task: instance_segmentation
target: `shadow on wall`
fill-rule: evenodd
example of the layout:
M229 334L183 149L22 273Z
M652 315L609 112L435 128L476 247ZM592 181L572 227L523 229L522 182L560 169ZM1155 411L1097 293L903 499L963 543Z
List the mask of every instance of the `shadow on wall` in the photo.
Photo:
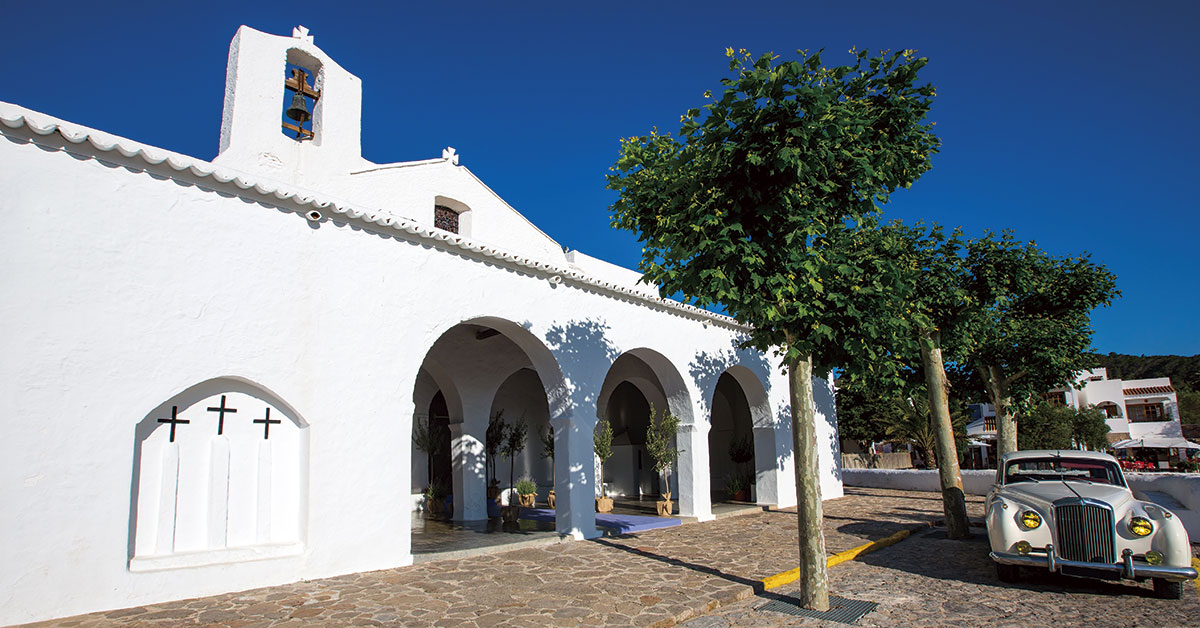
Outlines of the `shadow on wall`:
M731 339L730 347L713 353L700 351L689 365L689 372L699 388L707 396L715 389L720 376L733 366L741 366L746 368L758 379L769 398L771 387L770 371L771 365L766 355L758 350L743 348L743 343L749 340L748 336L742 334Z
M621 353L607 337L610 326L601 320L577 320L551 326L546 333L545 344L556 360L563 375L562 385L552 392L548 400L550 420L557 440L568 436L568 443L578 439L591 439L590 428L594 427L596 419L594 412L580 412L575 410L597 407L600 385L590 386L580 384L602 382L606 373ZM567 464L568 492L578 489L586 491L595 490L589 478L590 468L582 463L556 459L555 464ZM569 415L574 419L565 423L554 419ZM558 513L574 521L568 509ZM560 508L568 507L569 499L558 502Z

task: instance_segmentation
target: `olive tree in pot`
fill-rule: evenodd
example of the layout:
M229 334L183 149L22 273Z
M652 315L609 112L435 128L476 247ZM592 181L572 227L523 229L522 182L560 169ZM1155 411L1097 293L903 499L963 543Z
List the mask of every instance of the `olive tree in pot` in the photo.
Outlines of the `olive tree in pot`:
M506 429L506 424L503 419L504 410L500 409L490 416L485 438L486 465L485 469L488 475L487 499L494 500L500 495L499 481L496 470L496 462L505 439Z
M553 426L549 425L544 430L540 432L540 436L543 447L542 458L549 458L551 461L551 466L552 486L548 493L547 502L549 508L554 510L556 501L555 492L553 481L554 475L554 443Z
M508 426L504 431L503 443L500 448L500 454L510 461L510 480L509 489L515 491L514 477L515 457L523 451L526 445L527 435L527 425L523 420L519 420L513 424ZM502 508L502 519L507 522L515 522L519 518L520 510L520 505L511 503L510 497L510 503Z
M646 440L646 449L653 462L653 470L660 475L664 488L661 492L662 499L657 502L657 508L659 516L670 516L673 510L669 480L664 473L671 469L678 457L679 452L676 446L675 441L680 419L668 411L656 420L654 406L650 403L650 421L647 429Z
M603 419L597 425L594 435L594 452L600 463L600 477L596 478L601 490L601 496L596 498L596 511L602 513L612 512L613 507L613 500L607 496L603 476L603 463L612 456L612 439L613 435L611 425L607 420Z

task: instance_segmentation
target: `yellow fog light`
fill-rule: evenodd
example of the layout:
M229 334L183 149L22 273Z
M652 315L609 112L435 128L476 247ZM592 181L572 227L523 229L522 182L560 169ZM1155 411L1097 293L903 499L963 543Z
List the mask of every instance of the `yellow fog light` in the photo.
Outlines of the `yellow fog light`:
M1023 540L1016 542L1015 548L1018 553L1023 555L1027 555L1032 549L1031 545L1028 541Z
M1148 564L1153 566L1162 564L1163 560L1163 555L1157 551L1151 550L1145 554L1145 559Z
M1023 526L1029 529L1035 529L1040 526L1042 521L1040 515L1034 511L1028 510L1022 513L1020 519Z
M1132 517L1127 528L1135 535L1141 537L1147 536L1153 532L1153 525L1149 520L1143 517Z

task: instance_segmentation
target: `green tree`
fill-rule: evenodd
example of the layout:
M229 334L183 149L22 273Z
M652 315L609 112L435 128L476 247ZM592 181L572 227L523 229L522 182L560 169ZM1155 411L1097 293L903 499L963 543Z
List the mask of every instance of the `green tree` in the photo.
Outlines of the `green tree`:
M1071 434L1075 411L1071 408L1040 403L1030 410L1021 414L1016 424L1020 441L1025 449L1072 449Z
M504 443L507 425L503 419L503 408L490 415L485 437L486 467L489 486L498 485L499 481L497 475L496 464L501 448Z
M514 487L515 456L519 454L524 450L527 441L528 427L523 419L517 421L506 428L504 432L503 443L500 448L500 454L509 460L510 464L510 489Z
M728 49L730 76L723 79L723 91L683 116L679 138L657 133L621 140L621 154L607 183L620 196L612 208L614 226L635 232L644 246L639 268L663 292L703 307L718 304L753 329L748 344L763 350L778 349L789 378L799 510L800 600L807 607L825 611L828 604L812 380L813 370L884 359L883 338L894 332L889 321L869 314L880 311L871 299L890 294L897 274L889 259L859 257L856 231L871 221L893 190L909 186L926 171L939 142L926 118L935 88L917 84L917 73L928 61L908 51L874 56L858 51L853 64L823 68L821 55L800 51L798 60L783 60L772 54L757 56Z
M647 429L645 446L648 454L653 462L653 468L656 473L661 474L671 468L678 458L679 451L676 447L675 442L680 419L676 416L665 410L657 420L654 406L650 403L650 421ZM663 500L670 500L671 494L668 482L667 487L663 492Z
M1075 411L1071 425L1071 438L1075 444L1093 450L1102 451L1107 448L1109 444L1108 437L1109 429L1104 412L1092 406Z
M1018 437L1024 449L1069 449L1086 447L1095 450L1102 450L1108 445L1107 436L1109 430L1103 413L1095 408L1086 408L1078 410L1068 406L1055 406L1042 402L1021 413L1017 422Z
M938 225L907 227L897 222L884 228L882 236L900 239L902 253L906 281L911 284L909 295L897 310L909 326L909 336L893 349L897 355L919 365L919 371L923 374L938 470L948 537L966 538L970 532L961 477L959 449L954 420L951 415L949 391L942 337L957 333L963 313L969 308L969 296L963 285L962 240L957 230L948 237Z
M613 436L611 424L607 419L603 419L598 422L594 432L594 450L595 454L600 461L601 473L603 477L603 465L613 454L611 445ZM601 489L601 497L607 497L604 481L602 477L597 479Z
M1200 424L1200 391L1186 389L1181 387L1177 391L1178 406L1182 423L1193 424Z
M888 427L899 420L899 414L889 391L883 391L872 385L872 380L852 381L842 379L836 392L836 402L839 437L856 441L862 450L866 450L871 443L888 440Z
M1092 262L1087 256L1056 258L1040 250L1033 242L1019 243L1008 231L997 237L991 233L967 243L966 286L973 306L961 322L964 355L970 356L967 361L983 383L997 415L999 455L1017 450L1016 413L1029 412L1046 390L1072 384L1076 372L1091 367L1090 347L1092 332L1089 315L1094 308L1111 303L1119 294L1115 286L1116 277L1103 266Z

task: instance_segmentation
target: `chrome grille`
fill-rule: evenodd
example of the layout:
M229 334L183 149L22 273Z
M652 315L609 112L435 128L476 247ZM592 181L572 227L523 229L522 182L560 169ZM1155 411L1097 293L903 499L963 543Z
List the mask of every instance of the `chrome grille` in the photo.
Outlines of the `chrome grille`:
M1108 507L1090 504L1064 504L1055 506L1055 514L1058 537L1056 552L1059 556L1067 560L1115 564L1115 557L1112 510Z

